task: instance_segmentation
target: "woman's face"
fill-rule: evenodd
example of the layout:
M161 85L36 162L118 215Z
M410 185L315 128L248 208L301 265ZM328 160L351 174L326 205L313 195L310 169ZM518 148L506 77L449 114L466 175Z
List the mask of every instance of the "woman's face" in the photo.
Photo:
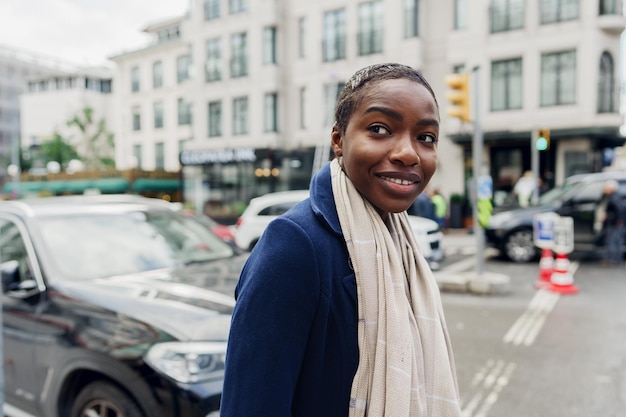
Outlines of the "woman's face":
M360 104L355 109L350 118L345 132L341 132L339 128L334 128L332 134L332 143L335 154L343 157L344 170L359 192L372 203L382 217L386 218L389 213L401 212L409 208L419 193L423 191L434 173L437 165L437 140L439 132L439 120L437 104L431 93L422 85L409 79L392 79L373 83L364 90Z

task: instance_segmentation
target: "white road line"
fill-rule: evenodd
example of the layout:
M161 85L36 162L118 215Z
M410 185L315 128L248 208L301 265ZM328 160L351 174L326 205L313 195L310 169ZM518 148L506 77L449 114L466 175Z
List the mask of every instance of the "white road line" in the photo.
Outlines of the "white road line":
M527 346L531 345L540 331L547 316L553 309L560 297L560 294L543 289L539 289L531 300L528 307L524 312L512 326L502 339L504 343L518 345L523 344Z
M497 360L489 359L487 362L475 376L472 382L472 388L477 390L468 402L462 407L462 417L482 417L486 416L487 412L496 401L500 392L508 383L513 373L516 368L516 364L512 362L507 363L501 360Z

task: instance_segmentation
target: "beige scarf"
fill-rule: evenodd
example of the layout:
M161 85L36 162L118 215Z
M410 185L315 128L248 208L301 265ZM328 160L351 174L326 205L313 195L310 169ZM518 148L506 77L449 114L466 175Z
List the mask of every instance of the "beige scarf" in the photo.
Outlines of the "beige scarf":
M369 202L363 198L342 170L339 160L335 159L331 164L332 188L341 226L356 276L358 304L358 327L359 365L352 384L349 417L459 417L460 411L455 366L437 284L413 237L406 212L390 214L388 226Z

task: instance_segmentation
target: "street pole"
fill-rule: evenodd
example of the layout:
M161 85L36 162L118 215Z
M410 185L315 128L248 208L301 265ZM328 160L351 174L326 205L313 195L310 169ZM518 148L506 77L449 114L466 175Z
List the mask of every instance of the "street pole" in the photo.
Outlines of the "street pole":
M539 151L536 145L536 139L538 136L538 129L532 129L531 132L530 142L531 162L531 170L533 175L533 179L534 187L531 196L531 202L534 206L537 203L539 190L538 191L539 168Z
M478 277L481 277L484 271L484 250L485 244L484 231L479 222L478 215L478 203L479 179L482 174L483 133L481 128L480 85L480 77L479 66L475 66L472 71L474 72L473 82L474 100L474 134L472 144L473 166L473 176L471 198L471 202L473 210L473 228L476 241L476 270Z

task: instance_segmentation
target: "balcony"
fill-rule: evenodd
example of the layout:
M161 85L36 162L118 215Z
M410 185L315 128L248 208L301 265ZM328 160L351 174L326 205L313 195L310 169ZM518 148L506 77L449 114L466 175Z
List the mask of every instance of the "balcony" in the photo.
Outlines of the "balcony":
M618 35L622 33L626 26L626 19L623 15L619 14L607 14L605 15L600 15L598 18L598 24L599 28L606 32L614 35Z

